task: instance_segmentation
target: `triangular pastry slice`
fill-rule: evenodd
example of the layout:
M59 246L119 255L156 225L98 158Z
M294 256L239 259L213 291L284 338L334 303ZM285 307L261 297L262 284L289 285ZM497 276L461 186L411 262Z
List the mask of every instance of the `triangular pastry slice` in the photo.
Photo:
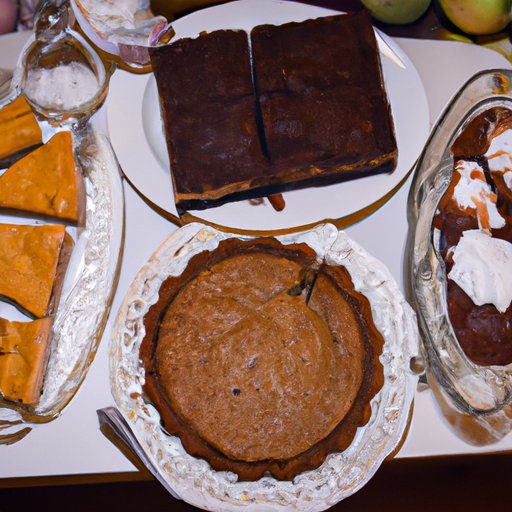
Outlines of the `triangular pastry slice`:
M6 167L12 163L15 159L29 152L42 143L42 134L41 129L27 101L23 96L19 96L17 99L0 109L0 167Z
M61 219L68 222L82 224L84 215L84 202L83 185L80 171L76 169L73 149L72 136L70 132L64 131L56 134L45 144L16 162L0 176L0 207L15 210L33 213L48 217Z
M72 244L72 238L66 233L65 226L51 224L31 226L26 225L0 224L0 245L2 249L0 253L0 295L35 317L41 318L53 312L56 308L64 274L64 269L69 260Z
M47 317L29 322L13 322L0 318L0 394L8 400L32 406L38 405L42 390L50 340L53 317Z

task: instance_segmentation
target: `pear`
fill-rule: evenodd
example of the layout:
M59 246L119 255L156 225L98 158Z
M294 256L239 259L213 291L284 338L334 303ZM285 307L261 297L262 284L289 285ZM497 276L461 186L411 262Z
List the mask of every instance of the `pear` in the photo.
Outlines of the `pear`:
M414 22L425 13L430 5L431 0L361 0L364 5L369 11L371 15L374 19L385 23L394 24L406 24Z
M461 30L467 34L480 35L496 33L504 29L511 20L511 10L512 0L439 0L439 4L450 21Z

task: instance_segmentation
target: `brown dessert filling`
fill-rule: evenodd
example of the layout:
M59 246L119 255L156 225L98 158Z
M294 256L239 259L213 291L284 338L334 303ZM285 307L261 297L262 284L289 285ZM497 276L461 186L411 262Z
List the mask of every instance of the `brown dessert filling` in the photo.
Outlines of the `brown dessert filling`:
M476 305L454 280L448 279L447 294L447 302L449 317L458 341L463 351L470 360L479 365L506 365L512 363L512 310L510 306L503 314L492 304ZM451 147L455 162L461 160L477 162L481 167L487 182L496 196L497 209L506 222L505 227L494 229L484 225L492 237L502 239L512 243L512 192L504 182L503 174L490 171L486 155L492 137L512 127L512 112L505 108L497 107L488 110L477 116L467 125ZM458 178L454 172L454 178L439 204L433 225L441 231L440 252L445 264L447 276L453 267L452 250L459 242L465 231L479 229L478 210L466 209L462 210L453 197Z
M330 452L343 450L351 443L357 427L367 422L368 403L383 384L382 368L378 359L382 349L383 338L373 325L368 301L354 290L346 269L318 263L312 250L304 245L284 246L271 238L246 242L231 239L222 242L215 251L201 253L193 258L181 276L167 278L160 290L159 300L145 316L146 335L141 346L141 356L146 369L145 392L161 414L164 427L171 434L179 436L188 453L206 459L214 469L234 471L242 480L256 480L268 472L280 479L290 479L302 472L319 466Z

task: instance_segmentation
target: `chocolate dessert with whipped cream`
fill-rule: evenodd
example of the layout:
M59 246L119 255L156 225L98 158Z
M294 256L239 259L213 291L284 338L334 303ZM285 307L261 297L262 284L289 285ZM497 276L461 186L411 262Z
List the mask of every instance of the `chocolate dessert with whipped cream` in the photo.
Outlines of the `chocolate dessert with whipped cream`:
M439 251L445 263L447 279L447 297L449 317L460 346L468 358L476 364L486 366L512 364L512 222L512 111L502 107L494 107L476 116L463 130L451 147L454 160L453 178L439 204L433 225L440 230Z

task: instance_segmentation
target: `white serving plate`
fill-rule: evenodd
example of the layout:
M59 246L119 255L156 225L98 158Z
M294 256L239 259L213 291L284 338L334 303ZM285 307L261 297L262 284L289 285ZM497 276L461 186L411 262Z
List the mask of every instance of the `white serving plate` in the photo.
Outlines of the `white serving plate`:
M396 192L405 181L420 154L429 132L429 110L422 82L414 66L407 56L389 37L377 32L380 42L383 71L394 120L399 153L397 169L393 172L328 186L304 189L285 193L286 208L277 213L266 200L260 205L256 206L247 201L232 203L208 210L190 212L200 221L226 227L230 229L255 231L288 229L313 225L326 219L346 226L372 213ZM137 76L119 72L114 75L111 82L107 113L110 137L126 177L139 193L160 208L172 215L177 216L155 80L153 76ZM278 24L335 14L336 11L300 3L275 0L240 0L201 10L175 21L173 25L177 37L194 37L201 31L211 31L219 29L249 29L264 23Z

